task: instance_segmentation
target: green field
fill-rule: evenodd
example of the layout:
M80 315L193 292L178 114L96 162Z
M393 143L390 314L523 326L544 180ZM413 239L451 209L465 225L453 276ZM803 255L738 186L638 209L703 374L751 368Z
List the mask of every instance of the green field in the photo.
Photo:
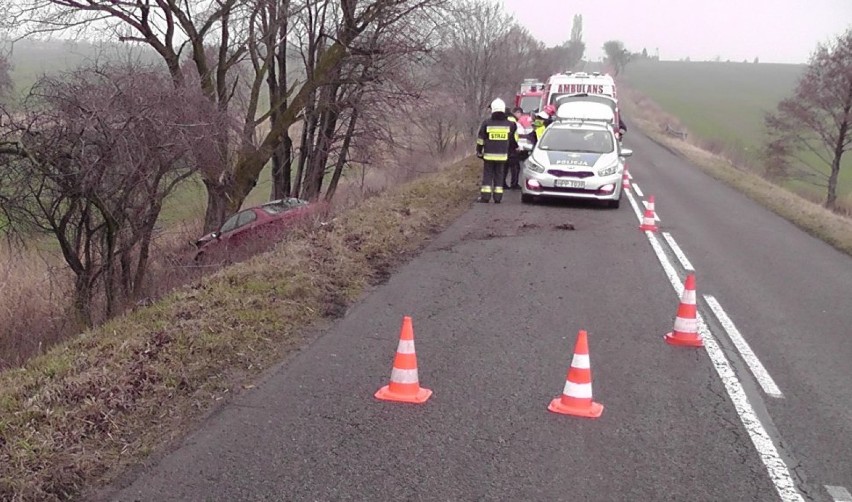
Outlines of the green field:
M805 65L712 62L638 61L630 64L620 76L627 85L649 97L667 112L677 117L693 136L705 140L718 141L735 148L754 161L760 161L766 134L763 120L766 113L774 111L779 101L791 95ZM838 198L852 204L852 155L843 162L838 191ZM825 190L798 182L790 182L790 188L822 196Z
M12 101L26 97L34 83L43 75L50 75L73 70L83 65L92 64L96 62L136 60L147 63L159 63L158 59L152 54L151 50L137 46L115 43L105 43L97 44L81 41L49 40L24 40L16 41L10 48L9 59L11 66L10 76L14 86Z

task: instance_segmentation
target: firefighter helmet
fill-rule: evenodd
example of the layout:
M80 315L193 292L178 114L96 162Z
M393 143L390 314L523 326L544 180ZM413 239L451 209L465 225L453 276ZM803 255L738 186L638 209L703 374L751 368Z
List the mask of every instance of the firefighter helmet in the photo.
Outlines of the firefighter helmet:
M556 114L556 108L553 104L549 104L545 106L543 110L549 115L552 116Z
M505 113L506 109L505 103L501 98L497 98L491 103L490 108L492 113L501 112Z

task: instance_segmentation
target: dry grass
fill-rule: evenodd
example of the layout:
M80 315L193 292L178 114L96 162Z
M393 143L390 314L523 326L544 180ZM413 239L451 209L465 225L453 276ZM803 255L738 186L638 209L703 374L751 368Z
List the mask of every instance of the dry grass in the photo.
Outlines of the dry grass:
M74 327L70 318L70 290L68 278L61 270L61 258L32 248L26 253L2 243L0 247L0 370L17 365L60 340Z
M852 256L852 219L830 211L818 204L773 183L754 173L764 171L758 166L747 164L741 159L730 160L724 147L718 147L718 151L712 151L695 144L701 141L691 138L686 141L666 135L663 128L666 123L677 124L676 120L664 112L647 98L632 90L620 91L623 107L633 123L654 140L672 150L677 151L713 177L740 191L810 234Z
M443 171L425 177L366 200L325 225L300 229L271 251L178 290L156 304L139 309L58 346L20 368L0 373L0 499L19 501L66 500L79 494L82 489L107 482L121 471L179 435L220 400L305 342L306 329L313 321L338 316L371 284L385 279L392 268L468 207L476 192L476 162L468 160Z

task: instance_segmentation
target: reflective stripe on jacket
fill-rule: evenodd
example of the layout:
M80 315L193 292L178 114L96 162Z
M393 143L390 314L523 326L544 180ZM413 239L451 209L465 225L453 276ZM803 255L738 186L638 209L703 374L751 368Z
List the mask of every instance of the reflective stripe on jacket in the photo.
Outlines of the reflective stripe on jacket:
M507 161L509 157L509 153L517 150L517 124L504 116L506 115L499 113L494 113L492 117L484 121L481 125L477 138L477 152L485 161L503 162Z

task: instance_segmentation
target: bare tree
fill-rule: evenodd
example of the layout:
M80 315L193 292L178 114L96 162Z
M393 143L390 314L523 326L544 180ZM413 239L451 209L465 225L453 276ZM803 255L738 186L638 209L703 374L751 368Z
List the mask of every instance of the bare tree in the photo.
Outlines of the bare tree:
M603 49L607 59L607 63L613 68L614 75L618 75L623 70L630 60L630 52L624 46L623 42L616 40L611 40L604 43Z
M582 39L582 23L583 25L582 15L578 14L574 16L573 21L570 39L563 44L564 52L562 56L564 64L564 69L571 70L582 60L585 50L585 44Z
M445 154L462 139L462 132L466 129L459 111L465 108L461 97L446 89L437 86L423 95L415 117L412 123L427 142L425 147L431 154L441 156Z
M459 0L444 21L444 42L436 57L438 64L434 76L436 81L454 95L459 96L464 106L457 111L461 115L466 135L471 135L479 123L486 106L496 97L507 97L513 94L516 86L531 73L537 73L537 62L545 48L514 20L499 4L485 0Z
M852 56L852 28L827 45L820 44L812 56L805 73L801 76L793 96L782 101L778 106L777 112L767 115L766 124L770 133L769 152L786 159L794 159L806 169L792 175L810 181L826 189L825 208L836 210L837 187L843 156L852 146Z
M345 166L351 163L350 149L363 150L367 143L381 138L386 145L394 144L394 131L386 126L386 118L394 105L418 97L424 83L414 84L408 77L408 69L429 51L435 25L435 10L422 7L417 13L410 13L403 18L381 18L350 45L350 57L339 65L328 85L315 90L306 103L294 186L290 193L310 199L319 197L325 186L325 197L329 200L333 196ZM340 17L328 6L334 2L318 2L305 10L294 21L295 32L300 35L299 49L306 69L312 67L331 41L324 37L316 37L317 33L332 33L340 29Z
M193 2L154 1L118 2L111 0L22 0L13 4L10 14L13 28L31 33L102 28L108 30L121 41L145 44L154 49L166 65L177 88L189 83L181 67L181 55L187 54L195 71L195 82L221 112L228 112L241 76L246 79L250 97L241 111L244 123L235 142L232 134L223 132L218 147L220 155L228 160L218 172L203 169L202 174L209 198L204 227L208 230L217 227L226 216L236 211L254 186L263 167L278 154L279 169L286 165L286 143L290 127L297 122L314 93L336 81L342 63L352 55L351 49L360 36L378 23L391 26L440 0L376 0L361 2L354 0L285 2L278 0L229 0ZM305 81L299 86L282 80L281 58L287 53L277 50L286 40L290 24L286 24L293 12L313 9L322 3L321 15L335 20L334 29L309 34L321 49L308 67ZM267 110L260 110L260 88L268 82L273 59L277 66L274 92L278 100L271 100ZM276 116L259 141L254 141L255 134L274 110ZM258 50L265 43L265 58ZM252 71L246 73L246 64L249 59Z
M43 78L36 84L22 110L11 118L0 148L2 167L0 174L0 201L13 229L21 233L43 232L55 239L68 266L75 276L75 307L80 322L90 326L94 321L93 300L100 291L105 302L104 314L109 317L119 310L121 300L131 301L140 293L145 276L154 229L165 198L200 166L223 162L216 147L219 132L227 127L221 115L195 87L170 87L168 74L152 69L122 65L83 69L55 78Z

